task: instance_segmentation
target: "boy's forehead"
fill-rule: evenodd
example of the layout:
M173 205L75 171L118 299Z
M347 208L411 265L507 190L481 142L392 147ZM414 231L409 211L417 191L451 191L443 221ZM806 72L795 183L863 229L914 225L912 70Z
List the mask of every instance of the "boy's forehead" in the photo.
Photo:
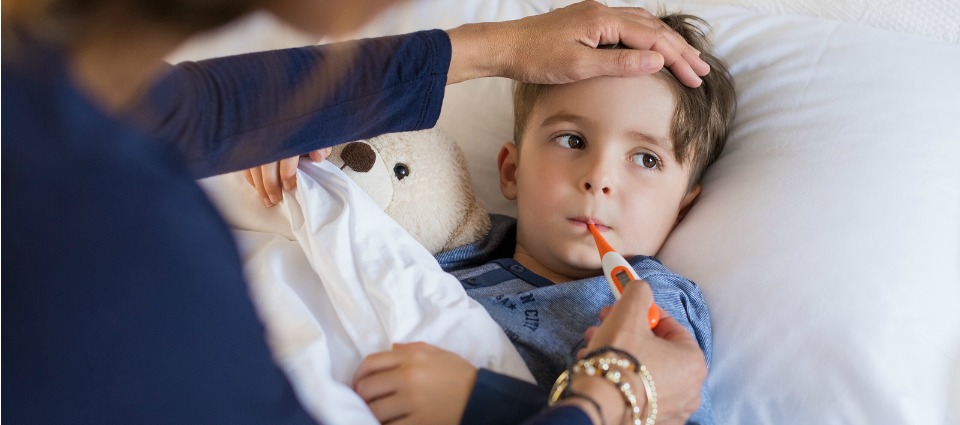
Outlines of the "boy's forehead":
M542 127L560 122L569 122L575 124L619 123L629 127L637 127L644 131L632 131L638 137L645 135L670 143L669 133L677 100L675 93L667 82L655 76L647 76L623 78L619 77L598 77L573 83L547 87L533 107L528 124ZM651 130L657 134L650 136Z
M652 74L627 77L605 76L600 76L563 84L548 85L544 94L547 95L558 92L562 93L571 91L590 90L608 91L617 90L625 90L633 94L641 94L647 91L654 90L670 89L671 85L669 79L674 78L668 73L659 72Z

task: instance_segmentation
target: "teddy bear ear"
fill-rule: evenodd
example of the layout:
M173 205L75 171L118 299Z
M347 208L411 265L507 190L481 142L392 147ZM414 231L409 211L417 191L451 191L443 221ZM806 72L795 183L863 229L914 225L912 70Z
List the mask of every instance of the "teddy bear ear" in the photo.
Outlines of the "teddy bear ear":
M378 151L377 138L364 140L359 140L335 146L327 160L339 168L379 205L383 209L387 208L394 194L390 180L392 176L392 171L386 169Z
M376 161L377 157L376 153L369 144L362 141L358 141L345 144L339 154L344 166L348 167L357 172L369 172L373 167Z

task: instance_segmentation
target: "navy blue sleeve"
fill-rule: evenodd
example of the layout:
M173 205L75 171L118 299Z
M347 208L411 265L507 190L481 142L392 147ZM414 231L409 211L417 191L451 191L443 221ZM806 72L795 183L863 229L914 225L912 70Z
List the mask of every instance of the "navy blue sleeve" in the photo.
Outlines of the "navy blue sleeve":
M553 408L544 411L535 417L527 421L523 422L523 425L556 425L560 424L567 425L593 425L588 416L583 410L573 406L563 406L559 407Z
M592 425L589 416L580 408L573 406L563 406L547 408L547 392L539 386L485 369L479 369L477 379L465 410L461 425L477 425L484 424L497 425L508 424L539 425Z
M465 409L461 424L468 425L520 423L541 411L547 405L547 394L545 390L534 384L481 368L478 373L476 382Z
M392 132L418 130L434 126L439 116L451 54L449 38L443 30L430 30L411 34L255 53L177 64L152 88L147 98L130 117L159 139L171 141L194 177L200 178L243 169L345 142Z

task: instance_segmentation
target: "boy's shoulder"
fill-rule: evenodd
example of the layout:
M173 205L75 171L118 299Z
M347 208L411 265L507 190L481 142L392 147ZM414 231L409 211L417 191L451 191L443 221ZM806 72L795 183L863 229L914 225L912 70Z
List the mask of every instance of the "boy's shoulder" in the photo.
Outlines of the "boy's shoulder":
M693 281L669 268L665 265L657 258L653 256L639 255L626 259L637 273L639 279L649 282L660 281L668 281L674 284L688 285L695 288L697 285Z
M498 259L512 258L516 243L516 218L498 214L490 214L491 228L484 237L475 242L461 246L436 254L435 257L444 271L449 272L455 272L476 267Z

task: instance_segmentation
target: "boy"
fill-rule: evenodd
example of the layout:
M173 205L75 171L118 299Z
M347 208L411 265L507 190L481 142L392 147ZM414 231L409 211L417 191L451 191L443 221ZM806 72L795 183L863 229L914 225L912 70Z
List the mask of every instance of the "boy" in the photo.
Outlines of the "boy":
M517 201L517 220L494 215L492 231L484 240L438 255L439 263L459 278L470 296L480 302L505 330L543 389L548 389L582 346L584 330L597 323L597 311L615 301L600 271L600 256L586 224L594 223L607 241L630 261L640 278L650 283L657 304L696 337L709 366L711 343L709 316L701 293L694 283L669 271L653 257L700 192L699 180L707 166L719 157L736 106L732 81L723 62L710 54L707 38L696 25L706 23L690 15L668 15L661 19L699 50L711 69L700 88L686 88L666 70L654 75L631 78L603 77L557 86L517 84L514 95L515 117L514 141L503 145L498 158L501 191L506 198ZM446 410L464 421L517 422L544 404L544 393L522 383L483 370L476 372L429 348L404 346L397 350L368 357L358 371L356 389L383 422L400 416L418 422L435 421ZM689 423L712 423L710 401L704 383L701 407L690 418ZM403 382L386 383L387 373L418 369L430 369ZM437 388L445 403L433 403L429 393ZM413 399L401 400L414 387L423 406ZM455 382L457 373L464 373L456 389L437 382ZM403 360L417 352L422 360Z

